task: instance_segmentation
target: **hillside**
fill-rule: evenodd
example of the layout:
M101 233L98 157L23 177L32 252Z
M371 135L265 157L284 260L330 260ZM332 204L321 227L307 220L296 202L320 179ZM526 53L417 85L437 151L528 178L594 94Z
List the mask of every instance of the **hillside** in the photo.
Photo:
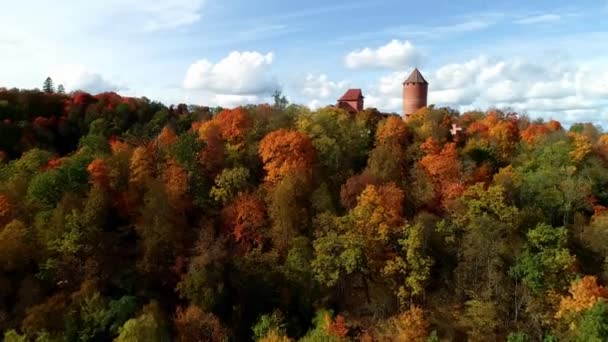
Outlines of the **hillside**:
M566 130L558 121L545 122L498 110L463 113L447 108L421 108L407 120L368 109L353 115L332 106L313 111L276 97L276 103L228 109L181 105L169 107L145 98L126 98L113 93L48 94L36 90L0 89L0 329L5 341L412 341L599 341L608 339L608 203L608 134L588 123L575 124Z

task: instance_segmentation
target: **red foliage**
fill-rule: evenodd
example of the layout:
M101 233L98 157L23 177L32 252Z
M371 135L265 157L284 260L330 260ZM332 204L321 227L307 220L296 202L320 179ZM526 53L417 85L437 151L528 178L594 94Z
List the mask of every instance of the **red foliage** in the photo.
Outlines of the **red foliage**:
M462 193L463 187L461 184L461 164L455 143L447 143L440 152L436 152L436 146L434 143L433 148L427 148L431 151L435 150L435 153L428 154L421 159L419 163L427 172L433 181L435 189L436 198L440 200L445 205L443 201L454 198Z
M204 141L206 145L201 157L203 166L208 173L213 177L214 177L222 170L224 162L225 147L221 135L219 126L213 120L202 123L198 130L200 138Z
M57 118L56 117L52 117L48 118L39 116L34 119L33 125L39 127L50 128L56 126L57 122Z
M117 154L120 153L129 149L129 145L115 137L111 137L109 140L109 144L113 154Z
M219 126L222 138L227 141L234 144L241 144L246 135L252 126L252 121L247 112L241 107L231 110L224 110L217 115L214 120Z
M222 212L222 217L225 229L232 234L236 242L240 243L247 247L259 245L262 241L261 229L265 226L266 210L264 202L254 194L241 194L232 204L224 208Z
M86 105L95 101L94 97L88 93L80 91L79 91L74 94L73 99L73 104L78 105Z
M485 124L479 121L475 121L467 128L466 132L469 136L473 136L478 135L482 137L483 137L487 136L489 129Z
M562 129L560 122L554 120L550 120L546 125L548 129L552 132L558 131Z
M49 160L43 170L50 170L55 169L61 166L62 162L62 159L58 158L54 158L50 160Z
M90 178L90 182L94 185L105 187L109 184L108 172L108 168L104 160L99 158L92 161L87 168Z
M521 132L521 139L525 141L526 143L531 144L535 143L539 138L551 132L551 129L547 125L537 124L533 124Z
M219 342L227 340L226 332L224 330L218 318L211 314L203 311L198 307L190 304L186 309L178 308L175 318L176 337L176 341L181 342L196 342L200 341L211 342Z
M123 98L115 92L106 92L98 94L93 97L98 100L98 104L100 109L115 110L116 107L124 102Z
M326 321L326 329L329 334L339 338L346 338L349 332L346 322L345 318L339 314L333 321L329 315L326 315L325 319Z
M0 230L9 221L11 214L12 210L10 201L8 197L4 195L0 195Z

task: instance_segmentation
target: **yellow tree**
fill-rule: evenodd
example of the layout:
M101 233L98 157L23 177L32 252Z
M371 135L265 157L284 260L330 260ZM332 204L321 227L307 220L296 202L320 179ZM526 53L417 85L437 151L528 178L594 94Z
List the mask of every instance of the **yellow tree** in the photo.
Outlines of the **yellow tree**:
M153 177L153 158L149 148L145 146L138 146L133 152L130 163L130 183L140 187L143 184L148 180Z
M403 203L405 196L402 190L393 183L380 186L368 185L359 197L357 206L354 208L352 213L355 219L357 229L363 234L367 236L377 237L383 240L387 240L391 234L402 225L403 217Z

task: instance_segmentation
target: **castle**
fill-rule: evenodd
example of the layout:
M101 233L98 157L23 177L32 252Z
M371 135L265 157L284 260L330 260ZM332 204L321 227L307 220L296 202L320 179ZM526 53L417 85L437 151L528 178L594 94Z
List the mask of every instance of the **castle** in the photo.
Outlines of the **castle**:
M417 68L415 68L408 78L403 83L403 91L402 95L403 103L403 118L406 120L419 109L427 106L428 87L428 83ZM343 109L352 114L362 111L364 107L364 97L361 89L349 89L337 102L336 107Z

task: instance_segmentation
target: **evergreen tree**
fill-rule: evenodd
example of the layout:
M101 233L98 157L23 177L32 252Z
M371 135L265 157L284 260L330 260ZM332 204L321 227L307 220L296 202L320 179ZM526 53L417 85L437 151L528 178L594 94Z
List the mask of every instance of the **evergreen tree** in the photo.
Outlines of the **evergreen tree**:
M47 77L43 85L43 91L48 94L53 93L55 92L54 85L52 80L51 77Z
M57 86L57 93L60 94L65 94L65 89L63 85L62 84L59 84L58 88Z

